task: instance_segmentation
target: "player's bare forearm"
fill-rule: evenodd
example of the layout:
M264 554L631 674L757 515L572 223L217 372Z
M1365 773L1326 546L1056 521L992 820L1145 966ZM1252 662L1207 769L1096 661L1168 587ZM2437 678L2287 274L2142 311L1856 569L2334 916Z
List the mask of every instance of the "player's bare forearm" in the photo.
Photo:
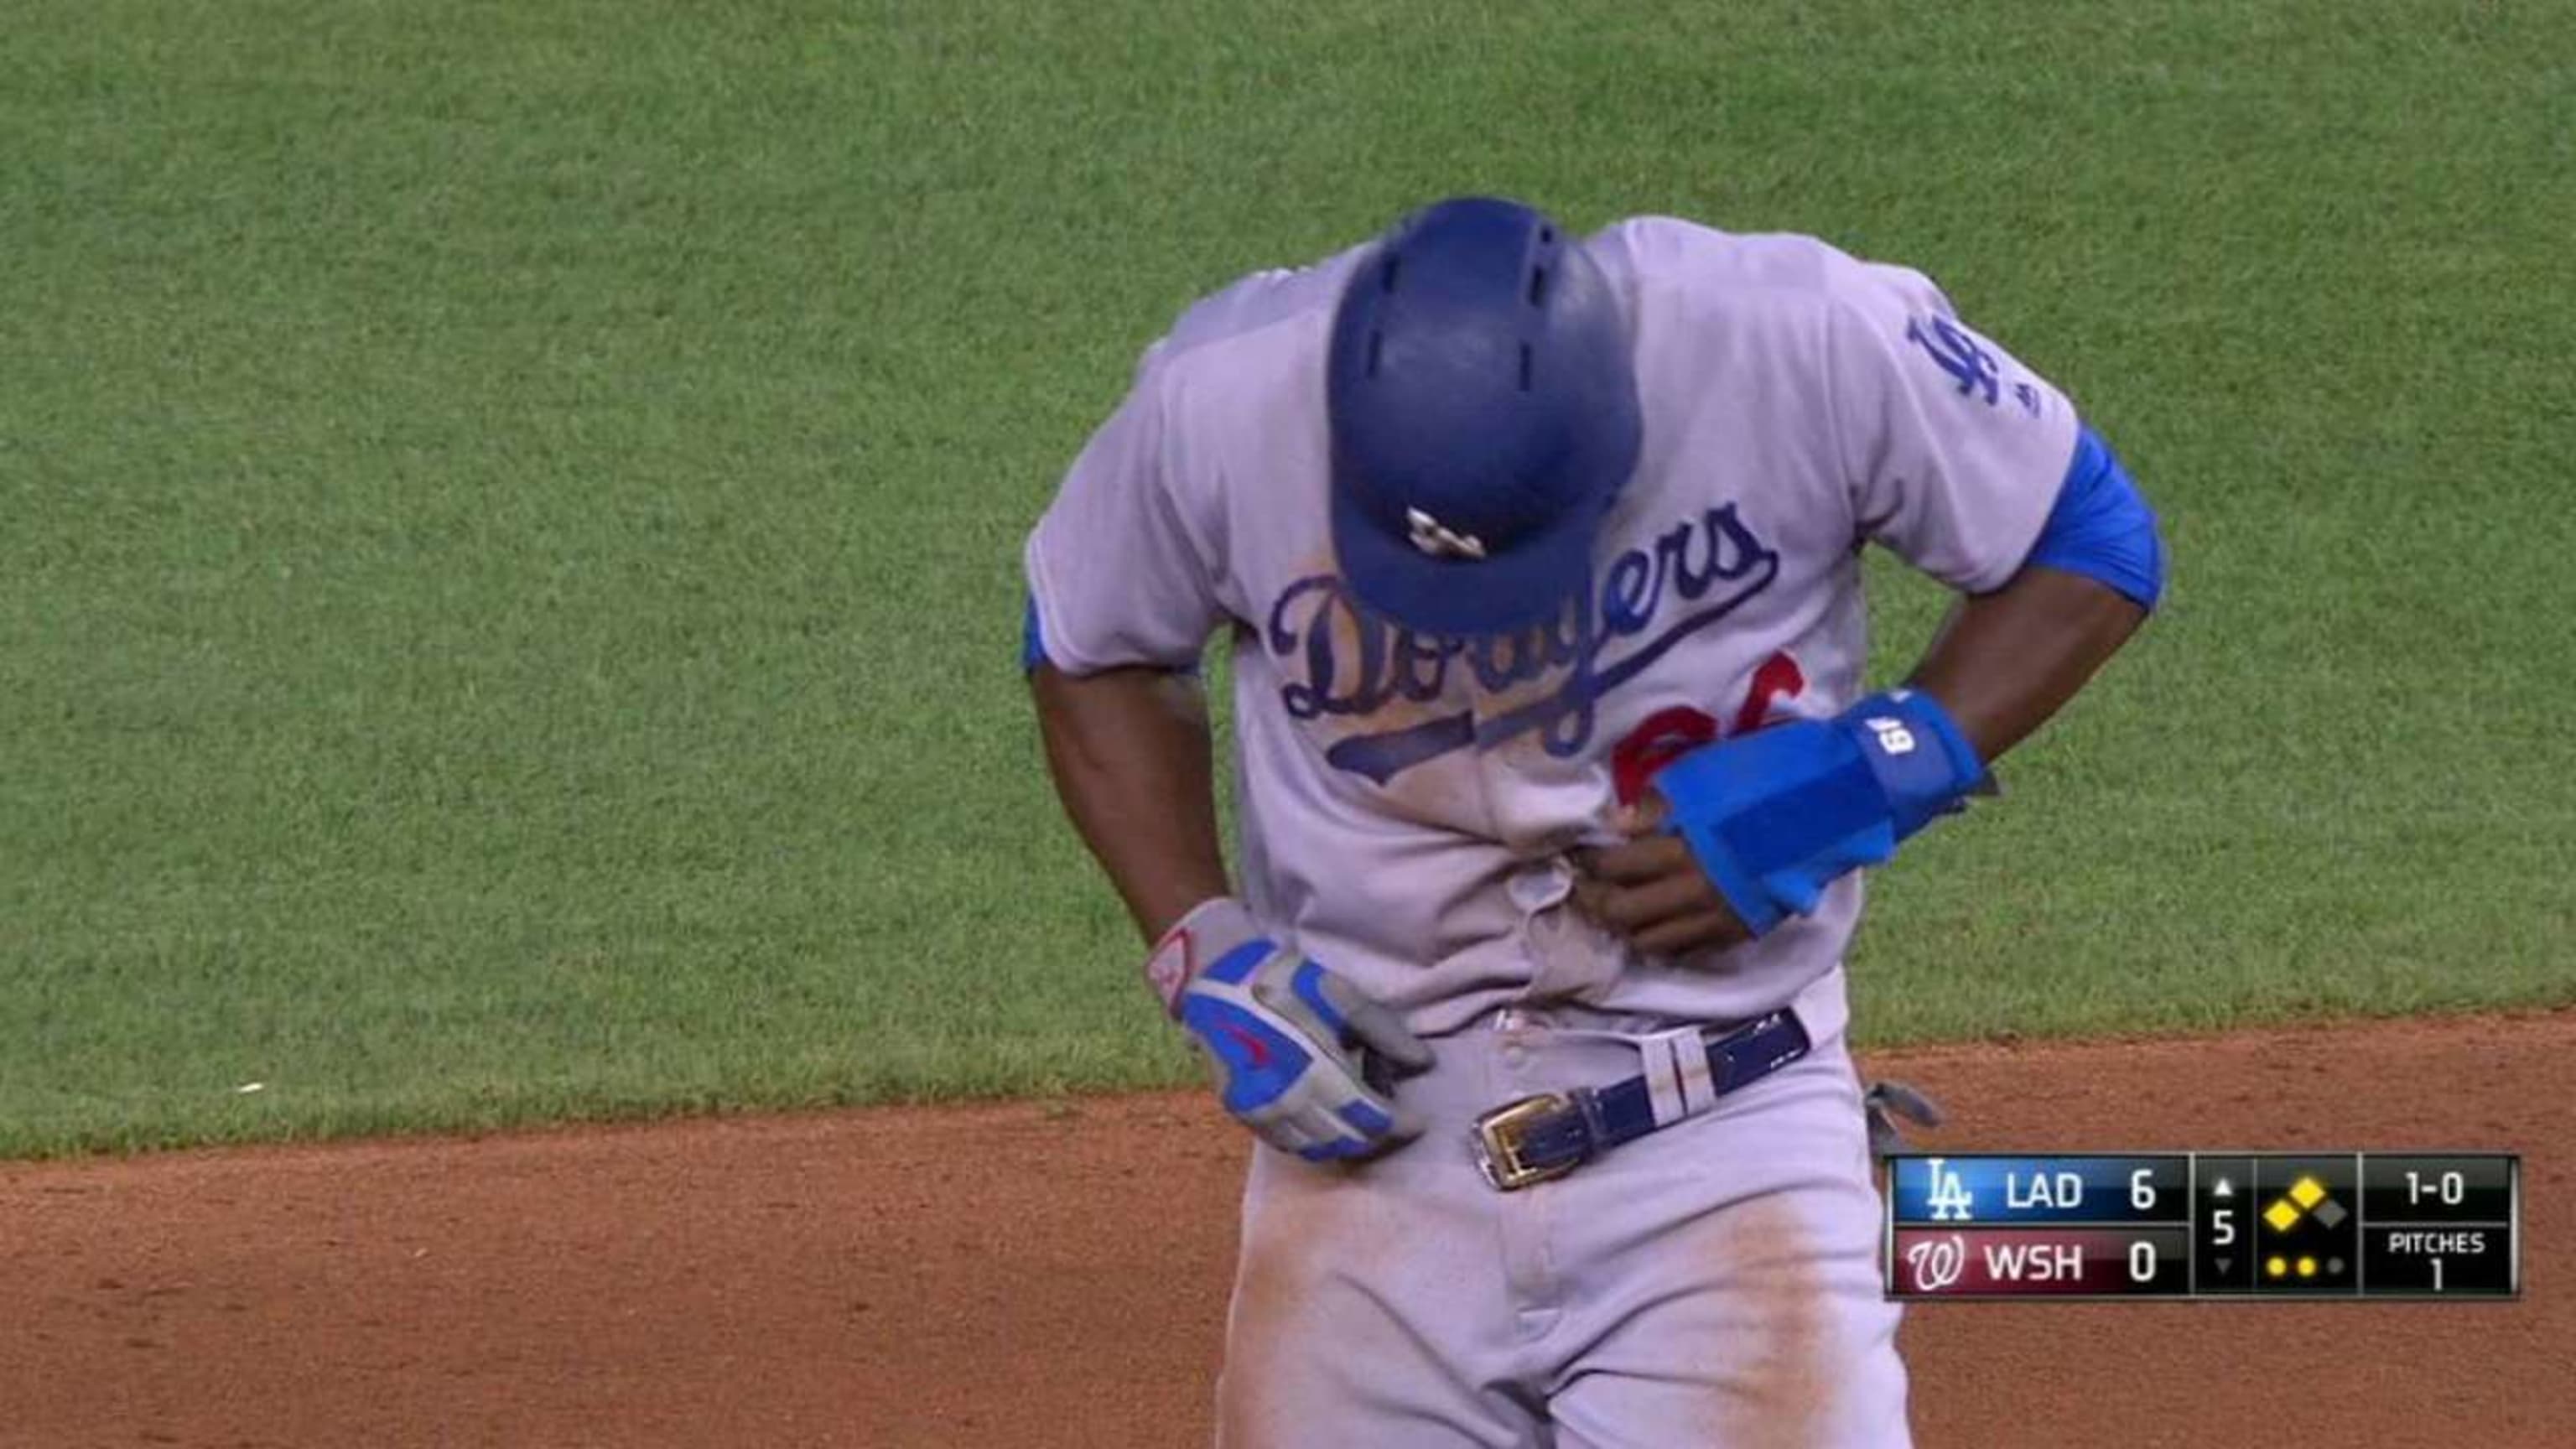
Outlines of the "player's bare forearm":
M1908 681L1941 702L1985 762L1991 763L2056 713L2134 633L2147 611L2120 594L2088 577L2040 565L2023 568L2002 590L1963 600L1947 619Z
M1042 664L1030 678L1051 775L1067 814L1116 887L1145 939L1154 941L1198 903L1230 892L1218 839L1208 717L1203 689L1193 676L1155 669L1116 669L1078 677Z

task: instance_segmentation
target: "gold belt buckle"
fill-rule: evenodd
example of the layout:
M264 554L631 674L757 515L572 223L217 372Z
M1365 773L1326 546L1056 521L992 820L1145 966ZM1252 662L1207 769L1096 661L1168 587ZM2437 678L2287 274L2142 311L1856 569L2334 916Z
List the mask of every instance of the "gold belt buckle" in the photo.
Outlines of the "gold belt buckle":
M1572 1108L1571 1099L1562 1093L1549 1093L1520 1099L1485 1113L1475 1120L1471 1138L1480 1171L1495 1189L1508 1192L1565 1175L1579 1164L1579 1159L1541 1166L1525 1162L1520 1151L1522 1134L1535 1120Z

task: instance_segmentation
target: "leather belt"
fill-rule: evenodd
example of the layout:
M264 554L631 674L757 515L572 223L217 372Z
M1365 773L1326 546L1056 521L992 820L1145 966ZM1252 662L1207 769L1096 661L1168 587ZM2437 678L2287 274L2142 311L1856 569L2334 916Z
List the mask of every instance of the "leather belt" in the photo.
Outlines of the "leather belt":
M1661 1072L1648 1072L1600 1089L1583 1088L1522 1098L1479 1116L1471 1131L1479 1169L1495 1189L1508 1192L1559 1177L1607 1150L1704 1111L1718 1097L1748 1085L1806 1056L1812 1039L1794 1010L1782 1009L1738 1028L1697 1034L1705 1053L1706 1079L1700 1079L1685 1044ZM1668 1038L1646 1038L1648 1051L1665 1050Z

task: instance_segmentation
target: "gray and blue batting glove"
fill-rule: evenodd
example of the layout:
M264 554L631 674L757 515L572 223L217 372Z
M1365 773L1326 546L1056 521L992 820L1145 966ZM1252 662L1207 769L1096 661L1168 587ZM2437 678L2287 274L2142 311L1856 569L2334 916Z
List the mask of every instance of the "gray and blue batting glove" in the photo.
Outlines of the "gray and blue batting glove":
M1271 1145L1314 1162L1374 1156L1419 1135L1422 1126L1370 1081L1362 1053L1373 1054L1400 1075L1428 1069L1433 1055L1393 1012L1342 978L1264 933L1239 900L1217 897L1197 906L1164 936L1147 965L1148 979L1206 1057L1224 1108Z

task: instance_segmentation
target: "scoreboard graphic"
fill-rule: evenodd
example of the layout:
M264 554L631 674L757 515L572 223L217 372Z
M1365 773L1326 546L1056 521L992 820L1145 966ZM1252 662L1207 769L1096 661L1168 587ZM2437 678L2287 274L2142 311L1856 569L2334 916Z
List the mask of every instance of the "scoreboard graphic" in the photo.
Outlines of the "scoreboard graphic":
M2520 1158L2508 1154L2194 1153L2070 1155L1900 1154L1889 1157L1884 1265L1888 1297L1905 1300L2063 1298L2511 1299L2520 1296Z

